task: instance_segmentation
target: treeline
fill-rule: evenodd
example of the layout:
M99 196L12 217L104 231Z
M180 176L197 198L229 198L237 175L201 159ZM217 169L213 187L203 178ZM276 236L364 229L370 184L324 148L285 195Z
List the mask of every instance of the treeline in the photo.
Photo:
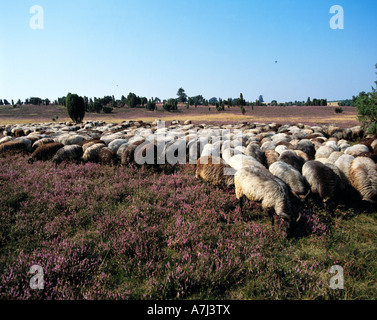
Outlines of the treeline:
M267 106L328 106L328 100L315 98L311 100L310 96L306 101L299 101L279 102L276 100L272 100L271 103L266 103L262 94L254 101L245 101L242 92L238 98L228 98L214 97L207 99L200 95L193 96L189 97L181 87L177 93L177 98L173 98L162 100L157 97L149 99L131 92L126 96L122 95L120 99L116 99L112 96L97 97L91 98L83 96L86 112L106 113L110 113L116 108L122 108L126 107L133 108L144 108L149 111L157 110L157 105L162 103L162 110L169 111L174 111L178 109L178 104L185 104L187 108L201 106L215 107L217 111L223 111L227 108L234 107L240 107L244 114L244 107ZM19 98L15 104L12 99L10 103L7 99L0 99L0 105L11 105L15 106L28 105L50 105L50 104L66 106L66 97L63 96L54 101L47 99L42 99L38 97L32 97L22 102ZM347 99L339 102L339 106L355 106L355 95L351 99Z

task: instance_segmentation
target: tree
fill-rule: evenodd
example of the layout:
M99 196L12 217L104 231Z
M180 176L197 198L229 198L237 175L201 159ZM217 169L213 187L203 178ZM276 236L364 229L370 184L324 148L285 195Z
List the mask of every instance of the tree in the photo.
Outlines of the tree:
M131 108L135 108L142 103L140 97L136 96L136 94L130 92L127 97L127 105Z
M271 106L277 106L278 104L277 100L272 100L271 102Z
M219 102L217 98L215 97L211 97L213 98L209 99L209 101L208 101L210 105L217 105L215 104Z
M183 88L179 88L177 93L178 99L177 98L178 102L185 103L187 102L187 96L184 89Z
M372 92L364 93L366 92L361 92L357 98L355 99L355 103L358 114L358 118L360 122L362 122L363 126L369 133L373 134L377 134L377 82L375 80L376 88L372 88ZM377 69L377 64L375 65L376 69Z
M306 106L308 106L312 105L312 103L310 99L310 97L308 97L306 104Z
M85 106L84 99L76 94L74 94L68 93L67 97L66 98L66 106L68 114L72 120L73 121L77 123L81 123L84 118L85 114Z
M4 99L4 105L10 105L10 104L7 99Z
M4 100L0 99L0 104L1 106L4 105L3 101Z
M260 95L258 99L258 101L260 104L260 105L264 103L263 95Z
M146 110L150 111L154 111L156 108L156 104L153 98L147 102L146 106Z
M245 106L246 104L246 102L243 97L243 95L241 92L238 104L241 106Z

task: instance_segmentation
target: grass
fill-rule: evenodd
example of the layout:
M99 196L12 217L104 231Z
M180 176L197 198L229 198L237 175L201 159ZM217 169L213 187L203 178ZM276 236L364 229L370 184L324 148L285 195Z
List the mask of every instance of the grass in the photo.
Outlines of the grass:
M84 119L95 120L102 120L113 123L118 123L128 120L141 120L145 122L151 122L158 118L168 122L174 120L191 120L195 123L212 122L225 124L243 121L288 123L302 123L311 125L335 123L341 127L349 127L358 125L356 109L352 107L344 107L344 113L335 115L333 107L273 107L269 106L257 107L246 107L246 114L243 116L239 107L225 108L225 111L219 112L212 106L210 112L206 106L191 107L187 110L185 105L180 105L177 112L170 113L162 111L160 104L157 111L147 111L142 108L115 108L112 114L107 114L87 113ZM15 108L11 106L0 106L0 125L17 124L23 124L39 122L52 122L52 118L59 117L58 121L69 121L65 108L62 106L37 106L26 105Z
M300 209L302 216L299 236L287 240L278 227L273 233L268 218L257 203L246 202L246 212L242 215L233 191L219 189L195 178L194 166L181 166L170 172L160 173L134 168L100 166L96 164L77 165L71 164L55 166L50 162L27 163L27 158L20 156L0 157L0 267L3 272L0 276L0 298L5 299L243 299L281 300L322 299L330 300L377 299L377 213L362 209L356 204L351 206L341 205L331 217L320 205L310 198ZM28 272L32 264L42 265L45 276L45 290L30 290ZM344 270L345 290L332 290L329 286L331 275L328 270L334 265L341 265Z

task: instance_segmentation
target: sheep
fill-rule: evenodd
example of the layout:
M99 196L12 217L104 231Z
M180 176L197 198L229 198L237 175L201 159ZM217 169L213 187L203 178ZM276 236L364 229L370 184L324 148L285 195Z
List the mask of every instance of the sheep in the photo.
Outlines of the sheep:
M206 144L204 147L202 152L201 153L201 157L207 156L211 156L218 157L220 156L220 151L219 147L216 147L212 144Z
M283 152L288 150L288 148L284 145L280 145L276 147L275 150L277 153L282 154Z
M260 145L254 144L249 144L246 149L245 153L247 156L251 156L265 166L267 166L267 162L266 157L264 153L259 146Z
M361 194L362 200L371 203L375 205L377 204L377 173L376 164L370 158L364 157L356 157L351 163L349 174L349 179L352 186Z
M346 177L349 177L349 172L350 166L352 162L355 158L354 156L344 154L337 159L334 164L344 173Z
M318 194L322 200L326 209L332 212L335 208L336 204L335 200L336 196L336 187L338 178L334 171L330 168L324 164L318 161L312 160L305 163L302 169L302 173L308 182L311 188L311 192L314 194Z
M278 161L280 155L274 150L267 150L264 152L265 154L267 165L267 167L270 167L274 162Z
M245 196L248 200L261 202L262 208L267 211L270 217L273 229L274 223L274 212L284 221L284 230L288 237L292 236L298 220L293 214L287 187L282 181L277 178L271 178L268 170L261 170L257 168L243 168L236 172L234 179L236 197L240 202L241 212L243 209L243 200Z
M121 165L123 166L127 166L132 164L136 164L135 161L135 152L138 146L137 144L130 144L130 145L126 147L121 155Z
M254 167L262 169L265 169L268 173L268 170L259 162L254 158L250 156L248 156L241 154L237 154L233 156L230 159L228 164L237 171L245 167Z
M299 157L303 158L305 162L308 161L312 160L311 156L310 158L309 156L306 152L299 150L293 150Z
M85 151L83 150L84 154L83 152L82 160L85 162L98 162L98 154L101 148L103 148L106 146L102 143L97 143L87 148Z
M32 148L34 150L35 150L39 147L46 144L54 143L54 140L51 138L43 138L33 143Z
M9 141L4 143L0 145L0 154L6 154L4 153L11 154L22 153L24 154L28 152L28 147L23 141L17 140L12 140L14 141Z
M117 161L116 154L116 153L109 148L108 147L104 147L102 148L101 148L98 154L98 162L103 165L115 165Z
M302 172L302 166L304 165L305 161L302 157L298 156L295 151L289 150L287 150L280 154L278 160L286 163L291 165L292 166L297 170L300 172Z
M270 166L269 170L272 174L280 179L286 183L290 188L293 194L294 195L299 198L305 199L309 192L309 187L307 182L300 172L291 165L281 161L277 161Z
M316 148L315 150L315 146L311 141L307 139L303 139L302 141L301 139L295 147L295 150L298 150L306 153L310 160L312 160L315 158Z
M60 149L59 149L53 157L52 160L55 164L59 164L64 161L67 162L80 162L80 160L83 154L83 150L81 146L77 145L67 145Z
M363 144L358 144L356 145L355 145L346 149L344 152L346 154L351 155L355 157L358 157L360 154L367 153L370 151L368 147L369 146L367 146Z
M59 142L65 145L76 145L81 142L87 139L85 137L80 135L75 135L66 134L59 136L56 140L56 142Z
M123 144L127 143L127 140L125 139L116 139L114 140L108 144L108 148L112 150L112 151L116 153L120 146Z
M324 145L317 149L315 156L315 159L322 158L328 158L334 151L334 149L328 146Z
M331 153L329 157L328 158L328 159L331 163L335 164L336 161L343 155L344 155L344 153L339 151L334 151L336 152Z
M209 182L214 185L229 188L234 186L234 175L236 171L228 165L219 157L206 156L204 157L200 157L197 162L196 171L196 178L201 178L205 181Z
M32 163L35 161L46 161L51 159L57 152L59 150L65 146L61 143L57 143L53 142L54 143L43 144L38 147L33 153L27 162Z
M20 129L15 129L13 133L15 137L21 137L26 136L26 135L23 129L19 128Z

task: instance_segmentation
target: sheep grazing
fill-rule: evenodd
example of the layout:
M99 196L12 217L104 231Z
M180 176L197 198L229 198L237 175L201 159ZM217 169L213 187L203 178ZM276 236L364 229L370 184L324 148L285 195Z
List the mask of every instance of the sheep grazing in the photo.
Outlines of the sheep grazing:
M77 145L67 145L62 148L58 150L52 159L52 160L55 164L59 164L63 162L76 162L76 163L80 162L80 160L83 154L83 150L81 146Z
M109 148L108 147L105 147L101 148L98 154L98 162L103 165L115 165L117 161L116 153Z
M53 157L57 152L59 150L65 146L61 143L57 143L53 142L53 143L44 144L39 146L33 153L27 162L32 163L35 161L46 161L52 159Z
M356 157L351 163L349 174L349 179L352 186L359 192L362 197L362 200L366 201L375 205L377 204L377 174L376 165L370 158L364 157Z
M12 140L14 141L9 141L4 143L0 145L0 154L14 154L19 153L26 154L28 151L28 146L24 141L20 140Z
M234 179L236 196L240 203L241 211L243 207L243 198L245 197L252 201L261 202L262 208L267 211L271 219L273 228L274 221L273 217L275 212L284 222L284 230L288 237L292 236L298 220L293 214L290 201L287 187L282 181L276 178L270 178L272 176L268 170L260 170L257 168L243 168L236 172Z
M102 143L97 143L93 145L92 145L89 147L84 151L84 147L83 149L83 153L82 160L85 162L98 162L98 155L100 150L106 146Z
M302 157L298 156L295 151L289 150L287 150L280 154L280 155L278 160L286 163L291 165L292 166L297 170L300 172L302 172L302 166L304 165L305 161Z
M54 143L54 140L51 138L43 138L39 140L33 143L35 144L32 145L32 149L35 150L39 147L46 144Z
M268 170L259 162L254 158L250 156L248 156L241 154L237 154L233 156L230 159L228 164L237 171L243 168L247 167L264 169L268 172Z
M234 186L234 175L236 171L228 165L219 157L206 156L204 157L200 157L197 162L196 171L196 178L201 178L205 181L209 182L214 185L223 187L228 188Z
M269 170L272 174L280 179L285 182L295 196L299 198L305 199L310 192L308 183L299 171L292 166L286 163L281 161L277 161L270 166Z
M352 157L357 157L361 155L362 154L367 153L370 151L368 147L369 146L367 146L363 144L359 144L352 146L348 148L343 152L346 154L354 156Z
M345 176L349 178L349 172L352 161L356 158L352 156L344 154L345 155L340 156L335 162L335 164L345 175Z
M266 157L264 153L259 146L260 145L254 144L249 144L246 149L245 153L247 156L251 156L257 160L259 162L265 166L267 166L267 162Z
M126 147L123 151L121 155L121 165L123 166L127 166L132 164L136 164L135 159L135 152L138 146L137 144L130 144L130 145Z
M312 194L318 194L322 200L326 209L330 211L334 210L336 206L335 197L336 199L336 190L338 179L338 177L334 171L326 165L318 161L313 161L313 160L305 163L302 169L302 174L306 179L310 186Z
M267 166L268 168L274 163L277 161L278 161L280 155L274 150L267 150L263 153L265 153L266 160L267 162Z

